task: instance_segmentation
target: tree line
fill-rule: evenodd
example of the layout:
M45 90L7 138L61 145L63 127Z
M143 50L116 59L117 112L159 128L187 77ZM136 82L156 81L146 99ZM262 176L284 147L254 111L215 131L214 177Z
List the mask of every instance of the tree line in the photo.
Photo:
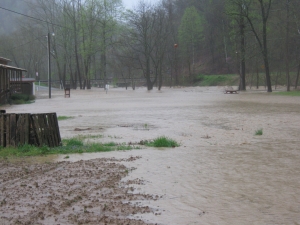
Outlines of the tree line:
M113 80L131 84L134 89L136 79L143 79L149 91L156 85L159 90L164 85L187 85L192 84L201 78L200 74L239 74L239 90L245 90L247 85L259 86L262 80L268 92L272 92L272 86L285 83L288 91L292 88L297 88L300 69L300 18L299 13L300 7L299 0L162 0L154 4L141 0L133 10L126 10L123 6L121 0L26 0L26 9L22 15L17 14L18 10L4 11L13 5L14 1L3 0L0 11L16 15L18 22L10 32L4 32L2 27L0 38L1 42L0 51L1 56L12 59L14 65L28 70L28 76L35 77L38 71L37 79L47 80L47 68L48 57L47 41L49 37L52 78L58 80L62 86L70 84L72 88L89 89L99 81L103 83Z

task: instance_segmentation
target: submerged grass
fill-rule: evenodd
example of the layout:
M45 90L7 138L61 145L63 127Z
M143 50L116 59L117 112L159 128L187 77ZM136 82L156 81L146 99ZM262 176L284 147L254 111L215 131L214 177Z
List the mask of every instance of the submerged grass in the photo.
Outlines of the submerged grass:
M62 141L63 145L58 147L50 148L46 146L40 147L29 145L25 145L17 147L8 147L6 148L0 147L0 158L9 157L37 156L47 155L54 154L66 154L83 153L100 152L104 152L120 150L126 150L139 149L136 147L130 146L130 145L114 143L115 142L101 143L84 143L85 136L80 136L75 138L65 139ZM91 136L86 136L89 138Z
M80 134L79 136L67 139L62 139L62 146L51 148L47 146L38 147L26 144L26 145L15 147L5 147L7 148L0 147L0 158L13 157L39 156L55 154L66 154L85 153L100 152L117 151L124 150L141 149L141 146L135 146L131 144L121 143L123 144L113 142L101 143L90 142L89 140L95 138L99 138L103 136L99 135L88 135L84 136ZM146 141L144 144L151 147L178 147L179 145L177 142L169 138L163 136L157 138L152 141Z
M255 131L255 135L263 135L263 129L260 129Z
M291 96L300 96L300 91L295 91L297 90L293 91L287 91L279 92L275 92L276 95Z
M178 147L180 146L175 140L168 138L164 136L162 136L157 138L152 141L145 143L145 145L152 147Z
M234 85L238 84L238 76L234 74L215 75L205 75L201 74L197 76L195 80L196 84L200 86L205 86L230 85Z
M58 121L60 121L70 119L74 118L75 117L67 116L59 116L57 117Z

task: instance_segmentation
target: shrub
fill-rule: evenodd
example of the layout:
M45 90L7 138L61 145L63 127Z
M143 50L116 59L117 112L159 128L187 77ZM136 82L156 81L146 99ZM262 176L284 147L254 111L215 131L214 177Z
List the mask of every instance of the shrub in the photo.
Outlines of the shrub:
M34 99L35 101L35 97L34 95L30 95L24 94L14 93L16 94L12 94L10 98L11 99L11 103L14 104L22 104L31 103Z
M66 146L70 147L73 146L82 146L84 145L82 140L81 140L77 138L73 138L65 140L66 142Z
M164 136L160 136L162 137L159 137L150 142L144 144L148 145L146 146L159 147L178 147L179 145L176 141L171 139Z
M263 135L263 129L260 129L255 131L255 135Z

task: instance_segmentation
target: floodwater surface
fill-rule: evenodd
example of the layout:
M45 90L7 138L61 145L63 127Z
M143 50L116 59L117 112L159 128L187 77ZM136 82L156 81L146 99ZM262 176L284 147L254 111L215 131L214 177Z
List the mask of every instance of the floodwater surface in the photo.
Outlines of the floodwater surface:
M30 112L35 113L55 112L60 116L71 116L75 118L59 122L60 130L62 138L91 134L103 135L98 140L102 142L110 141L126 143L152 139L163 135L173 139L180 143L180 148L145 148L137 150L116 152L70 155L70 159L64 159L64 156L58 156L57 160L75 161L106 157L126 158L130 156L142 156L134 162L124 162L123 165L138 168L129 173L128 179L141 178L146 184L136 186L138 192L162 196L160 200L146 202L162 214L146 214L141 216L145 221L163 224L237 224L300 224L300 97L280 96L259 91L249 91L238 94L223 94L223 87L197 88L165 88L161 91L155 90L148 92L144 87L136 90L110 89L107 94L101 89L71 91L71 98L64 98L63 91L54 91L52 99L47 99L47 93L39 93L39 97L33 105L11 106L6 109L8 113ZM260 128L264 135L258 136L254 133ZM74 128L91 129L79 132Z

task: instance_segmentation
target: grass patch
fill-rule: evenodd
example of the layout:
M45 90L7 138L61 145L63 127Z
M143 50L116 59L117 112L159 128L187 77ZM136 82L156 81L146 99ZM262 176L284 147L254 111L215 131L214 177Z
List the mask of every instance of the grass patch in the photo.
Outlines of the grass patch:
M67 116L59 116L57 117L58 121L60 121L70 119L74 118L75 117Z
M287 91L279 92L275 92L273 93L277 95L290 96L300 96L300 91L295 91L297 90L293 91Z
M263 129L260 129L255 131L255 135L263 135Z
M40 82L36 81L38 82L35 82L35 85L38 86L48 87L48 83Z
M20 94L12 94L10 98L11 105L12 104L29 104L34 102L35 98L35 96L34 95Z
M196 85L203 86L223 86L230 85L230 86L238 84L239 78L238 76L234 74L218 75L205 75L201 74L197 76L195 81L196 83Z
M145 143L145 145L152 147L178 147L180 146L176 141L171 139L164 136L162 136L157 138L152 141L148 142Z
M75 138L66 139L62 140L62 146L52 148L46 147L48 146L38 147L29 145L25 145L21 146L15 148L11 147L4 148L0 147L0 158L9 157L38 156L54 154L65 154L84 153L99 152L103 152L121 150L126 150L139 149L129 145L127 145L124 143L120 144L112 142L104 143L85 143L83 139L90 138L90 136L79 136Z

